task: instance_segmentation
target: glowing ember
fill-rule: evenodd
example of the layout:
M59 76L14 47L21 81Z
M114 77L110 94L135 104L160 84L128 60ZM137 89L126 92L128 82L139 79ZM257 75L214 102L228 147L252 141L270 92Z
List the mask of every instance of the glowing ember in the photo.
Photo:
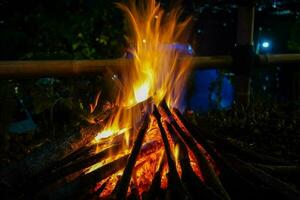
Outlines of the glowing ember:
M124 128L120 130L110 129L106 129L97 134L97 135L94 139L93 143L97 143L101 141L101 139L108 138L114 135L118 135L123 133L129 130L127 129L129 128Z

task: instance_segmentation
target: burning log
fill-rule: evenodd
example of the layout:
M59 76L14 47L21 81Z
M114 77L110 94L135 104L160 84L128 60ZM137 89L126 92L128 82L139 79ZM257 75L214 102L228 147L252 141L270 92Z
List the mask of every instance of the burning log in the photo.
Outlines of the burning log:
M64 184L63 186L56 190L52 192L47 191L42 191L40 195L39 194L39 198L46 197L49 199L68 199L76 196L77 194L82 193L88 193L89 189L99 181L103 180L103 179L108 177L113 174L125 167L129 155L125 155L120 158L105 165L100 168L93 171L87 174L81 176L69 183Z
M173 110L176 116L182 123L187 129L190 133L194 133L195 139L197 139L201 144L206 145L207 145L207 140L209 139L213 140L213 141L219 149L225 150L233 153L239 155L239 158L240 157L252 162L256 162L264 164L279 165L289 165L293 164L287 161L283 161L282 159L277 159L270 156L260 154L244 148L242 148L224 138L218 136L212 133L208 133L207 131L202 129L199 127L195 127L191 124L187 122L180 112L180 111L175 108L173 108Z
M93 165L99 162L106 157L112 153L110 152L118 153L122 151L123 147L119 144L120 145L115 145L102 151L98 153L72 163L64 167L56 169L56 170L49 174L45 174L43 177L39 177L34 183L39 187L41 187L44 185L46 185L55 181L70 174L74 173L78 171ZM35 189L36 191L36 187L34 187Z
M188 155L188 151L184 143L180 137L171 125L171 124L167 123L167 128L171 135L175 143L179 144L180 149L179 153L179 157L180 163L182 170L182 180L189 190L193 198L196 199L201 196L205 199L210 199L219 200L224 199L221 197L210 188L205 185L197 176L193 170L190 164L190 160Z
M254 167L250 164L248 164L232 155L228 159L228 156L223 156L228 148L223 148L220 153L216 153L212 146L206 142L206 141L195 128L191 124L187 122L178 110L174 109L174 112L176 115L188 130L194 133L198 133L197 136L198 141L200 141L214 158L216 162L221 169L222 173L220 174L220 178L234 196L238 195L237 199L238 198L245 198L245 194L249 194L248 199L253 199L262 198L261 194L265 194L267 198L272 197L277 197L276 193L279 191L280 195L285 196L282 198L294 199L299 197L299 192L293 189L285 183L280 180L275 178L271 176L267 173ZM258 155L258 156L254 153L243 150L245 149L238 148L237 154L242 155L243 159L247 154L251 161L261 161L264 156ZM279 163L283 163L278 160L269 157L265 157L268 162ZM213 139L226 144L227 140L217 137L213 135ZM262 182L267 185L265 186L273 189L268 191L267 191L265 187L261 187ZM227 145L231 146L231 142ZM236 145L232 146L236 148ZM237 187L239 192L237 192Z
M162 191L163 191L160 186L161 186L161 182L163 167L165 163L166 157L165 153L164 153L158 170L155 174L148 192L144 192L142 198L142 199L149 200L156 199L160 196L162 195Z
M173 198L186 199L186 198L191 199L190 195L183 186L176 168L175 162L171 152L168 140L163 126L161 120L161 116L156 106L154 106L154 110L153 114L155 117L157 121L163 141L165 146L165 150L167 158L169 170L168 177L169 183L168 185L170 189L171 195L172 200Z
M226 191L222 185L222 184L215 172L211 164L207 159L205 155L204 149L202 149L198 148L197 144L194 139L190 134L188 135L182 130L174 118L165 101L162 101L160 105L169 117L171 123L179 134L185 141L194 154L197 160L199 166L202 172L203 176L204 179L207 184L216 191L225 199L230 199L230 198Z
M150 116L146 115L144 122L138 133L136 140L131 153L128 159L128 161L122 176L119 182L116 187L115 192L116 192L115 197L117 199L125 199L126 197L127 191L130 181L132 172L142 145L143 139L146 132L148 128L149 122L149 117Z

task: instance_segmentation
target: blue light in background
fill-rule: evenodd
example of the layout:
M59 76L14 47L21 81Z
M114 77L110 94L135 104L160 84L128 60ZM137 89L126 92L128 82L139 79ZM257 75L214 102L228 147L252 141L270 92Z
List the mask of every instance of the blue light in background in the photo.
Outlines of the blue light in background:
M270 43L268 41L264 41L262 44L262 47L265 48L269 48L270 47Z

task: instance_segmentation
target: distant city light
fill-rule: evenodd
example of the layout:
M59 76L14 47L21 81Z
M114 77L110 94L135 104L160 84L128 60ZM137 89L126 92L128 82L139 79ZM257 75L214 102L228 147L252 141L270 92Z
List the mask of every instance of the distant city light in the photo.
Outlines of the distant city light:
M265 48L269 48L270 47L270 43L266 41L262 43L262 47Z

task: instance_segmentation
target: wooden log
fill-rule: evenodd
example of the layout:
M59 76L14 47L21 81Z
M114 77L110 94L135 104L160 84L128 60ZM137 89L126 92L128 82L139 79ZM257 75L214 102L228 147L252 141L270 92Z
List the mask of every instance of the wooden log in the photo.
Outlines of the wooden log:
M127 198L125 199L130 200L139 200L141 199L139 194L137 186L133 183L131 183L130 188L131 192Z
M231 153L233 153L237 155L245 161L258 163L270 165L291 165L294 163L280 159L275 158L267 155L263 155L250 150L245 148L241 148L241 147L224 138L218 136L200 127L197 127L187 121L182 115L178 109L174 108L173 112L180 121L186 128L190 133L193 133L193 135L197 141L198 141L203 145L206 150L212 149L211 145L210 145L206 142L209 140L213 141L216 146L218 149L222 149L222 151L227 151ZM212 150L208 153L213 154L214 154L214 150Z
M160 186L161 186L161 181L163 168L165 164L166 160L166 155L164 152L163 157L158 170L155 174L150 187L149 190L149 191L143 193L142 195L142 199L145 200L159 199L160 196L162 196L163 191Z
M84 194L84 193L88 194L89 189L93 186L98 182L112 175L120 170L125 167L126 164L128 159L129 155L126 155L122 157L105 165L100 168L93 171L87 174L81 176L73 181L69 183L64 184L63 187L61 187L54 191L48 191L46 190L39 194L38 198L51 199L70 199L75 197L79 194Z
M32 188L34 188L35 192L37 189L54 182L55 181L61 178L81 170L93 165L99 162L103 159L110 155L112 152L117 154L121 152L123 149L123 147L120 143L119 145L115 145L100 152L96 154L89 156L86 158L79 160L68 165L62 168L60 168L49 174L41 177L38 177L34 183L35 187L29 186Z
M100 195L106 187L109 180L108 178L100 187L99 189L94 192L87 194L83 194L78 198L76 199L81 200L98 200Z
M247 200L257 199L261 198L261 194L265 191L250 180L245 178L240 172L236 170L234 165L222 157L213 146L209 143L207 138L203 137L202 133L186 120L177 109L173 109L174 113L177 118L189 132L195 135L197 140L203 147L212 157L220 170L219 178L230 195L234 199L249 199ZM222 152L226 151L226 149L221 149Z
M91 140L96 136L97 130L101 129L100 125L96 125L81 130L72 134L67 134L72 136L70 136L54 141L49 142L45 144L40 148L33 152L24 159L13 164L12 165L0 170L0 182L4 182L7 183L8 187L15 188L16 191L5 195L16 195L24 186L28 180L54 164L59 160L60 160L71 153L84 146L87 146Z
M207 142L203 142L207 144L206 145L207 149L209 149L210 155L213 155L213 157L217 163L221 167L221 174L220 176L223 181L225 184L232 192L231 194L237 195L237 198L241 198L246 199L245 194L247 194L247 199L251 199L264 198L260 195L264 194L266 198L270 198L271 197L273 192L271 191L266 190L266 188L260 186L256 178L255 180L251 179L251 176L245 176L243 172L236 167L236 164L232 163L222 156L221 157L220 153L223 154L227 151L224 148L218 153L217 154ZM185 121L184 126L188 127L188 125L189 125L193 126ZM200 132L193 132L195 133L199 133L196 135L200 135ZM201 137L200 136L201 140L206 140ZM177 114L181 115L180 114L179 111ZM275 196L276 198L276 195L272 195Z
M33 179L39 179L42 177L46 177L58 170L58 169L63 168L71 163L75 162L79 160L83 157L86 157L92 151L95 146L85 146L81 148L68 155L62 159L56 162L52 165L48 167L40 172L38 174L34 175ZM30 182L32 181L34 180L30 180Z
M221 182L215 172L212 165L211 164L207 159L205 155L206 151L205 153L202 149L199 149L195 140L191 135L187 135L180 127L174 118L165 101L162 101L160 105L166 113L170 119L170 123L174 126L175 129L184 140L195 156L197 161L198 165L203 173L203 177L207 185L217 192L220 195L225 199L230 199L230 197L224 188Z
M270 188L273 195L280 199L296 200L300 199L300 192L297 190L293 188L286 183L274 177L260 169L257 168L239 159L235 156L231 154L224 154L223 156L230 162L234 164L235 168L237 168L242 174L248 178L253 180Z
M176 166L173 155L171 151L167 136L164 128L161 121L161 116L156 106L154 104L154 109L153 114L155 117L164 143L167 160L169 169L168 178L168 187L170 191L170 198L173 199L177 198L180 199L191 199L191 197L187 190L183 186L176 168Z
M196 199L201 196L204 199L218 200L222 200L223 198L221 197L215 192L210 188L206 186L194 172L190 164L190 161L188 151L182 139L170 124L167 121L167 129L172 137L174 142L175 143L179 145L179 159L182 171L182 182L185 184L193 198Z
M267 171L269 173L280 176L284 176L291 177L291 176L300 177L300 166L298 165L279 166L275 166L260 164L253 164L254 166L264 170L265 171Z
M261 169L270 174L274 176L283 180L285 180L288 182L290 182L298 186L300 185L300 178L299 180L300 174L300 167L299 165L281 166L273 166L260 164L250 163L257 168Z
M113 193L115 199L125 199L127 194L127 192L131 177L132 173L134 167L143 142L144 137L149 125L149 117L150 116L146 115L144 122L140 129L128 160L127 164L125 168L122 176L118 184L116 185L114 195Z

